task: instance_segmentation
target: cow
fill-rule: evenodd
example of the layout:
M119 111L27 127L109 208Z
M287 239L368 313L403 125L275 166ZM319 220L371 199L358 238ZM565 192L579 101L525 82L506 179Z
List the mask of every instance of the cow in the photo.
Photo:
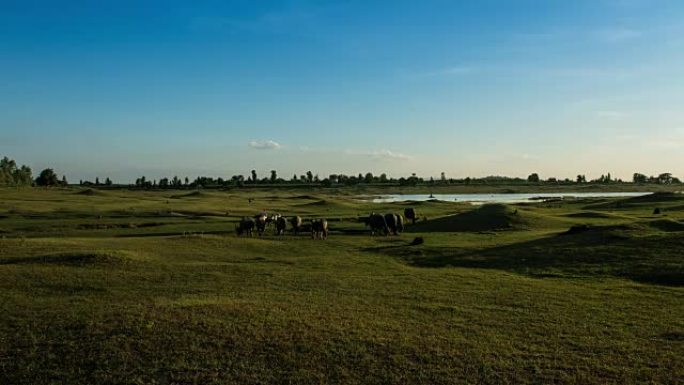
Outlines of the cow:
M397 235L397 226L398 220L397 215L390 213L389 213L384 216L388 229L392 234Z
M267 214L262 212L263 213L258 214L254 217L256 229L259 236L262 236L266 228L266 227L268 216Z
M255 226L255 219L248 217L243 217L240 221L235 227L238 236L246 235L252 238L253 234L253 230Z
M328 224L326 219L320 219L316 220L311 220L311 231L312 239L327 239L328 233Z
M397 235L402 233L403 232L405 228L404 221L404 217L400 214L396 214L397 220Z
M405 208L404 211L404 215L407 220L411 220L412 224L415 224L417 219L417 215L415 210L412 208Z
M294 235L298 235L298 234L302 227L302 218L299 216L293 216L290 220Z
M287 225L287 220L286 218L282 216L278 216L275 223L276 233L276 235L283 235L285 232Z
M373 235L377 233L381 233L385 235L389 235L389 230L388 225L385 218L382 214L371 213L367 220L366 224L370 227L371 235Z

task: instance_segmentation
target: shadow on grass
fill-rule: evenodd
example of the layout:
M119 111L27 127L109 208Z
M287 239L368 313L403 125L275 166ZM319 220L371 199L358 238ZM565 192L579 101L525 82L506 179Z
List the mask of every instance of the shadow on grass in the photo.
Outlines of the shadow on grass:
M681 258L681 252L684 248L684 238L677 234L645 236L636 236L636 230L621 226L588 228L583 231L571 231L552 236L508 245L477 249L467 248L394 245L387 247L369 248L365 251L378 252L400 258L411 266L429 268L454 267L503 270L538 277L621 277L644 283L673 286L684 286L684 265Z
M115 253L68 253L62 254L20 257L4 258L0 258L0 265L53 265L76 266L98 265L107 264L105 265L120 264L129 262L128 258L120 256Z

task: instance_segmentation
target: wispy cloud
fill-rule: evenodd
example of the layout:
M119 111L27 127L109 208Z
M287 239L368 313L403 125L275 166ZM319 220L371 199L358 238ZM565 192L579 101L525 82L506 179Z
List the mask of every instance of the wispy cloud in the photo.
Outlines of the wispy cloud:
M248 147L255 149L262 150L276 150L281 149L282 145L272 140L253 140L248 143Z
M413 159L413 156L408 155L386 149L377 149L379 150L365 151L347 150L344 152L348 155L353 155L364 156L376 160L400 160L405 161Z

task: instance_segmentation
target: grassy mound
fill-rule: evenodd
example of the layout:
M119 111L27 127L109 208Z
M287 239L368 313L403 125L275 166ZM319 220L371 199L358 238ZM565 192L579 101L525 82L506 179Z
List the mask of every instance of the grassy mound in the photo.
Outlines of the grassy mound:
M499 204L484 205L467 212L418 223L411 227L411 231L420 232L475 232L505 230L521 230L527 228L527 223L518 212L505 205Z
M198 198L206 196L207 194L197 190L184 194L171 196L172 199L193 198Z
M587 211L583 211L585 212L580 212L567 214L564 216L571 218L597 219L607 219L612 218L612 216L607 214L597 212Z
M662 220L657 220L649 222L648 223L649 226L655 229L666 232L671 232L684 231L684 223L672 220L666 219L660 219Z
M620 209L643 206L658 204L666 204L682 202L684 203L684 194L669 192L656 192L656 193L640 196L611 201L603 203L593 204L585 207L585 209Z
M102 192L94 189L88 188L89 189L84 189L76 192L73 194L78 195L92 196L99 195L106 195Z

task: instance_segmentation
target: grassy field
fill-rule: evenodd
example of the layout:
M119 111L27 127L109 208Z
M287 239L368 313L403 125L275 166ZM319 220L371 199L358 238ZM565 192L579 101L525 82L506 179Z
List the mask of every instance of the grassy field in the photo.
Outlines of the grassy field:
M375 204L355 199L356 190L152 191L0 188L0 384L452 384L456 383L603 384L683 383L684 364L684 194L662 193L638 198L575 200L529 204L473 206L464 203L430 202ZM239 238L233 233L237 218L263 211L328 219L332 230L328 241L313 241L307 235L275 237L272 229L262 238ZM409 226L402 236L371 237L358 218L374 212L401 212L410 205L428 220ZM408 245L418 235L426 240L423 245Z

